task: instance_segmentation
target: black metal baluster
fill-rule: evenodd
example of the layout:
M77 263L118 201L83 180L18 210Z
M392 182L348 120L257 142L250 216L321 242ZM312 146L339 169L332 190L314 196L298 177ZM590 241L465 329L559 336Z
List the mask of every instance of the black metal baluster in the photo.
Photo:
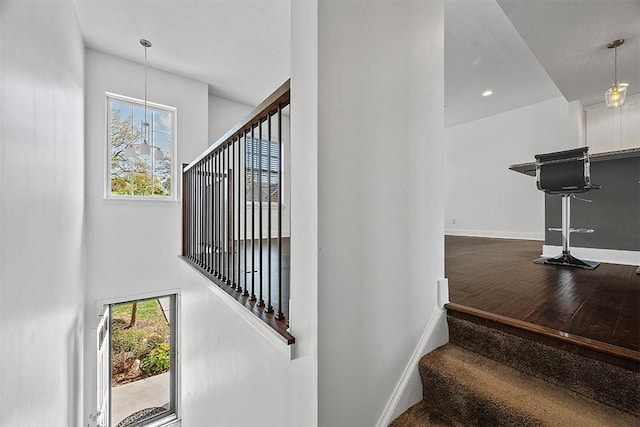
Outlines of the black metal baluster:
M224 173L223 168L223 150L221 149L218 154L218 172L217 191L218 214L217 221L218 233L217 254L219 274L219 278L224 281L223 248L223 229L222 225L223 213L223 208L222 197Z
M204 177L206 185L207 193L205 201L206 205L205 204L206 215L208 248L206 260L207 264L207 271L213 272L212 257L212 253L214 244L213 237L213 220L212 222L213 209L211 193L212 187L212 164L213 156L208 156L206 159L206 168Z
M223 152L224 151L220 150L218 160L218 183L217 187L218 191L218 248L217 257L218 255L219 276L220 280L224 280L223 263L223 229L222 225L223 213L222 192L223 188L223 179L224 173L222 164L223 156Z
M254 126L252 123L251 132L251 183L252 181L251 190L251 225L252 223L251 232L251 292L250 301L256 301L255 288L255 271L256 273L255 264L255 139Z
M230 285L229 260L230 253L229 246L229 199L228 195L229 181L229 168L228 155L229 153L228 144L225 143L223 150L223 169L224 173L223 178L223 190L222 194L224 214L223 215L223 243L222 247L224 248L224 278L227 285Z
M262 223L263 219L262 197L263 191L262 184L263 186L263 179L262 175L263 171L262 166L262 122L260 118L259 122L259 143L258 166L259 184L258 188L259 194L259 202L258 206L259 212L259 293L258 306L262 307L265 305L263 297L263 256L262 252L263 248L263 227Z
M216 216L215 220L216 234L215 246L216 250L215 254L216 272L217 270L216 277L221 278L222 276L220 257L221 248L220 247L220 235L221 231L220 226L220 221L221 207L219 202L220 185L221 173L220 160L221 156L219 150L216 154L215 169L216 167L215 192L216 190L215 196L216 210L215 208Z
M271 213L271 158L272 152L271 148L272 142L272 121L271 123L272 114L268 113L267 121L268 127L268 142L267 157L268 159L266 169L267 167L267 204L266 202L267 210L267 222L268 220L267 229L268 248L267 279L267 303L266 312L269 313L273 312L271 289L272 257L271 248L272 250L272 227L271 220L272 222Z
M214 208L215 216L214 220L215 234L214 246L215 248L214 257L214 261L216 268L216 272L215 277L220 278L221 276L219 260L219 220L220 210L218 193L219 191L219 181L220 177L219 158L219 152L216 152L214 163L215 174L214 183L214 196L215 210Z
M198 250L199 248L198 257L198 262L201 267L203 264L203 239L204 241L202 230L203 222L202 213L203 209L202 200L203 187L202 182L202 162L198 166L199 195L198 200L199 205L198 206Z
M183 166L183 173L184 187L182 196L183 198L183 202L185 205L185 211L183 215L183 221L186 221L185 226L183 233L185 233L185 243L184 254L188 259L190 256L190 228L191 220L190 205L192 198L191 194L190 181L190 169L185 172L184 169L184 164Z
M199 264L199 186L199 166L197 163L194 168L195 170L195 182L196 188L195 209L195 259L197 264Z
M202 180L204 192L202 202L202 209L203 213L202 218L203 222L204 236L205 244L204 263L205 270L211 272L211 244L213 243L210 238L211 220L211 210L210 206L211 196L211 188L209 183L211 159L211 156L206 156L202 161Z
M215 262L216 240L217 236L217 230L215 226L216 222L215 220L217 213L216 196L215 198L216 186L216 161L217 155L214 150L211 155L211 186L209 192L211 203L211 208L212 212L211 217L212 237L211 254L211 263L212 273L214 277L217 277L218 272L217 270L217 266Z
M237 155L236 171L235 175L237 176L237 190L236 194L237 204L237 237L238 237L236 250L237 254L236 287L236 291L241 291L241 256L240 252L241 232L241 212L242 214L241 205L242 200L241 193L243 176L241 166L242 147L243 147L241 134L239 134L236 147ZM245 211L246 209L246 202L245 204Z
M243 150L244 156L243 176L244 182L244 203L243 210L244 224L243 243L244 257L243 296L248 296L249 294L247 290L247 282L249 273L247 269L247 244L248 240L247 227L247 187L248 183L247 178L247 161L248 163L247 154L247 136L245 133L244 138L244 146Z
M282 262L282 144L282 113L281 108L279 105L277 110L278 116L278 145L279 143L278 156L278 271L278 311L274 317L278 320L284 319L284 315L282 309L282 269L283 271Z
M236 261L236 254L235 231L236 226L235 219L235 202L236 198L235 191L235 169L234 165L235 157L234 158L235 150L235 140L232 138L230 145L230 168L231 190L230 194L228 197L230 208L230 245L229 249L231 258L230 259L230 276L231 274L230 285L236 290L236 273L235 269Z
M209 227L208 222L208 210L207 201L208 199L206 194L207 188L207 157L201 161L201 167L202 173L201 178L203 185L204 197L202 201L202 207L201 211L202 215L202 238L203 244L202 265L205 270L209 271L208 254L209 239L208 232Z
M198 197L199 195L198 190L199 186L198 179L198 165L196 164L193 168L194 199L193 204L193 238L194 236L193 245L193 249L194 261L197 262L198 256Z
M204 162L200 162L201 174L200 178L201 182L201 187L203 195L201 202L200 216L201 218L200 229L201 239L200 237L201 245L201 266L206 267L207 250L206 221L207 223L206 212L206 200L205 196L206 188L206 166Z
M194 178L194 173L195 167L193 167L189 170L190 190L190 211L189 222L190 244L190 259L194 261L195 249L194 251L195 238L194 234L195 226L194 228L195 220L195 200L196 192Z

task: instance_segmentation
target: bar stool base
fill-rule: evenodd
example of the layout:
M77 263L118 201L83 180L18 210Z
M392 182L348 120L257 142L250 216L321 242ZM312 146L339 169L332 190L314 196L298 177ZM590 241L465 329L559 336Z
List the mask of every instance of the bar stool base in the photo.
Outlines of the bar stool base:
M546 264L564 266L575 267L587 269L592 270L598 267L601 264L598 262L581 260L575 257L568 253L559 256L551 258L543 257L534 260L534 263L539 264Z

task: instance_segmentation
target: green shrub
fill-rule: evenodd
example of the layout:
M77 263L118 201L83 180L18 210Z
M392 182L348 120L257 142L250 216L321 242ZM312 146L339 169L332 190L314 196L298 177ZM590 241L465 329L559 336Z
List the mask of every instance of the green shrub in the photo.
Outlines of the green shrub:
M150 351L148 355L141 361L141 368L146 374L151 375L159 374L168 370L170 365L170 346L166 343L161 343L159 346Z
M114 332L112 338L112 351L115 353L123 352L132 354L134 359L139 358L144 355L149 351L149 344L147 339L147 332L143 330L135 328L131 328L129 329L122 329Z
M163 343L167 341L164 337L157 333L153 332L152 332L147 336L148 340L148 346L149 350L152 350L158 347Z

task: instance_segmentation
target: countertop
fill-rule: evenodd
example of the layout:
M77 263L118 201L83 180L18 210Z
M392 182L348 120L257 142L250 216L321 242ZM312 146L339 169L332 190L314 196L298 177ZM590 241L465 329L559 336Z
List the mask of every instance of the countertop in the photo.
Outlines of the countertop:
M640 147L621 150L590 154L589 157L591 162L620 159L621 158L636 157L640 156ZM531 176L536 176L535 161L526 163L510 165L508 169Z

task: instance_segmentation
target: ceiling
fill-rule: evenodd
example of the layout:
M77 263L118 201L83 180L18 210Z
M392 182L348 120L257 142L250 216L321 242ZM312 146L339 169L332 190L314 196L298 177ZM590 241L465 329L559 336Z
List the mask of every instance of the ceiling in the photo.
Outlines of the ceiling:
M625 39L625 43L618 49L618 81L630 83L629 94L640 93L640 0L594 0L548 1L498 0L498 3L533 53L568 101L580 100L584 106L603 101L605 90L612 85L614 78L614 51L605 46L610 42L617 39Z
M445 61L445 126L456 125L560 96L559 90L514 28L495 0L445 0L445 45L444 55ZM485 98L481 95L486 90L493 90L494 94Z
M640 92L640 0L445 0L445 120L448 127L563 95L570 101L580 99L584 106L600 101L613 79L613 53L605 46L610 40L623 37L627 41L618 51L618 80L630 83L629 94ZM154 43L149 52L149 65L208 83L211 93L251 105L257 105L290 76L290 0L74 0L86 46L137 62L144 62L144 52L138 41L143 37ZM488 97L480 96L488 88L495 93Z
M625 44L618 49L618 81L630 83L628 94L640 93L640 0L445 0L445 125L452 126L563 95L569 101L579 100L585 106L604 101L604 92L613 84L614 64L613 52L605 46L614 39L625 38ZM493 89L494 95L485 98L480 95L487 89Z
M290 77L290 0L75 0L76 10L85 46L137 62L144 62L144 48L138 43L142 37L154 43L147 53L149 66L182 75L209 84L210 93L251 105L257 105Z

